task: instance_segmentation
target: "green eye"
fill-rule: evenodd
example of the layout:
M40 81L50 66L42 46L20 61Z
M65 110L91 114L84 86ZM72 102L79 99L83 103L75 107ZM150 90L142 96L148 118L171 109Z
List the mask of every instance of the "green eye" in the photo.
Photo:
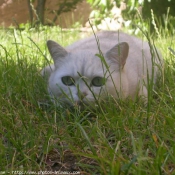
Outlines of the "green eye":
M91 83L93 86L99 87L104 85L105 83L105 78L103 77L97 77L93 78L93 79Z
M71 86L75 84L75 81L72 77L68 76L64 76L66 77L62 77L61 79L64 85L69 86Z

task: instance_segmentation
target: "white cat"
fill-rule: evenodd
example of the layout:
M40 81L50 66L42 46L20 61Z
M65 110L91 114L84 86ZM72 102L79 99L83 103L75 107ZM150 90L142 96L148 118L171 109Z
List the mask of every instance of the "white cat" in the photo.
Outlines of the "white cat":
M55 64L45 67L42 71L42 75L49 75L48 84L48 90L51 96L56 100L70 104L81 103L90 103L98 100L105 99L109 94L115 98L120 98L124 99L128 97L134 100L137 95L141 96L147 100L148 93L147 88L148 84L148 80L152 80L155 84L158 68L161 65L160 56L156 49L150 49L149 44L137 38L121 32L117 32L105 31L106 32L101 32L88 38L80 40L65 48L64 48L55 42L50 40L47 43L48 48Z

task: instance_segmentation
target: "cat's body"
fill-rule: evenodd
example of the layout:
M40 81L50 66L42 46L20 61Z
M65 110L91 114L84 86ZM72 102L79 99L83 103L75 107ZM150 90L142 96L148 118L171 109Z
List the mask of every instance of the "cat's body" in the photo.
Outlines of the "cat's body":
M120 98L124 99L128 97L134 100L137 95L147 98L147 91L148 79L153 78L153 82L155 82L158 71L158 66L152 66L152 59L155 64L153 65L160 65L159 56L155 50L152 50L152 56L148 43L134 37L121 32L111 32L108 31L97 33L97 39L93 36L76 42L64 49L59 45L52 41L48 41L48 48L54 61L54 64L43 69L42 74L46 73L49 74L48 88L50 93L54 97L64 102L78 103L81 102L91 102L96 100L105 99L107 95L111 95L115 98ZM99 54L99 47L102 52L105 60L99 58L96 54ZM154 75L151 73L154 72ZM99 40L98 45L97 42Z

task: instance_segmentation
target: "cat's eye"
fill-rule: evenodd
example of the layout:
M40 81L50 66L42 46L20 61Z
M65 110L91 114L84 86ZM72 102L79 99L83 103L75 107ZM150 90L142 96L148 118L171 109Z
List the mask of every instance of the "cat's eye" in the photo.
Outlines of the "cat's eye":
M64 85L69 86L75 85L75 80L70 76L65 76L61 78L62 81Z
M103 86L104 85L106 80L105 79L104 77L96 77L92 79L91 84L92 85L98 87Z

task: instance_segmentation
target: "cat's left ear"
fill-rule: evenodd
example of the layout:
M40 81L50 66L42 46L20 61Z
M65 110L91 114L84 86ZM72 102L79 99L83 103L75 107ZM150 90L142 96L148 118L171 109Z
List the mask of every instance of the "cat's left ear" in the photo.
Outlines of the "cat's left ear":
M113 62L118 64L120 68L123 68L126 62L126 60L128 56L129 51L129 47L128 43L124 42L122 42L116 45L106 53L106 57Z
M68 53L66 50L67 49L65 49L60 45L54 41L50 40L47 41L48 51L49 49L50 54L52 57L54 61L54 64L56 64L56 62L65 57Z

